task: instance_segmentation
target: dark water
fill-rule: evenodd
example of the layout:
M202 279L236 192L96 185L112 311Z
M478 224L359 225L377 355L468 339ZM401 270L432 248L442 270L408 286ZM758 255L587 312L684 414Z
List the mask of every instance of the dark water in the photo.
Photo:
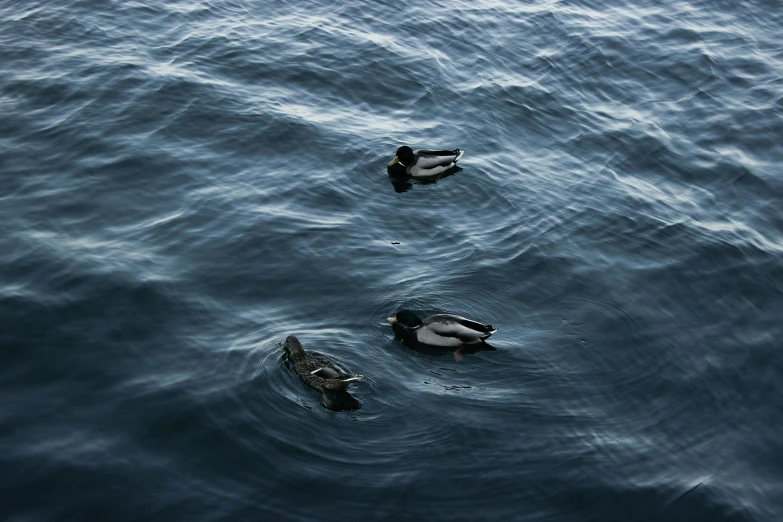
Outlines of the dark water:
M552 2L225 1L119 2L10 0L0 3L0 453L0 519L13 521L86 520L300 520L775 521L783 519L783 177L783 10L779 1ZM396 342L385 318L401 307L452 312L494 324L493 350L466 356L463 361L413 352ZM351 387L361 410L332 413L281 361L279 343L289 334L367 378ZM392 185L384 167L400 146L466 149L461 171L433 184Z

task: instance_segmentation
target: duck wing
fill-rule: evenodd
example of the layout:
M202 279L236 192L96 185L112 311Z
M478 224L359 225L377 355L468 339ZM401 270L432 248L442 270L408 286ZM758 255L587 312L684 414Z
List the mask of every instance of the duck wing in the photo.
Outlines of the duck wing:
M325 357L319 354L314 354L312 352L309 362L308 360L309 366L313 368L308 372L311 374L325 379L329 379L347 381L356 380L362 377L349 373L332 361Z
M465 152L458 149L449 151L443 150L420 150L415 153L417 159L415 165L426 169L438 166L446 166L455 163Z
M319 377L326 379L338 379L347 376L347 374L341 372L334 368L326 367L322 367L314 370L310 373Z
M453 337L466 341L471 341L475 342L486 339L492 335L496 330L491 325L487 325L459 316L448 314L438 314L423 320L423 325L439 335Z
M441 150L420 150L416 152L416 161L411 168L411 174L415 176L432 176L437 175L455 166L457 160L461 157L464 152L457 149L449 151Z

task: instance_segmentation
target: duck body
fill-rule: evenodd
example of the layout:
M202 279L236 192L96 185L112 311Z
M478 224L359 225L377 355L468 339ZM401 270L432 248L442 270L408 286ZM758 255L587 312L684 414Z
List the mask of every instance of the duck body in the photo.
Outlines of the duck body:
M288 336L282 345L290 364L301 380L310 386L323 392L328 391L344 391L351 382L362 379L362 375L351 374L323 355L305 351L296 336Z
M394 158L389 164L387 170L390 176L399 179L422 178L431 178L439 175L455 167L457 162L465 152L459 149L449 150L423 150L413 151L409 146L403 146L398 149Z
M468 345L482 344L497 330L491 326L456 315L448 314L438 314L422 319L409 310L402 310L388 320L393 323L395 335L403 341L414 342L422 345L453 348L458 348Z

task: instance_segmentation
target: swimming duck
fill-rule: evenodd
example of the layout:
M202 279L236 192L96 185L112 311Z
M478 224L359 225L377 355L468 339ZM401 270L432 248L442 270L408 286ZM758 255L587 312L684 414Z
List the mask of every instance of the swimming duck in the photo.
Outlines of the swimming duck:
M306 352L296 336L288 336L285 341L281 343L289 362L301 380L310 386L321 391L324 403L328 408L340 398L356 400L346 393L346 389L351 382L362 379L362 375L350 374L325 356L312 352Z
M460 316L449 314L438 314L422 319L410 310L403 309L397 312L396 316L387 318L392 324L396 336L407 344L415 343L421 345L440 347L456 348L455 357L459 362L462 353L473 353L477 351L470 348L493 350L495 349L484 342L497 330L490 325L486 325Z
M449 150L419 150L415 152L408 146L400 146L394 158L388 165L388 174L396 178L424 178L436 176L456 166L456 162L461 158L464 152L459 149Z

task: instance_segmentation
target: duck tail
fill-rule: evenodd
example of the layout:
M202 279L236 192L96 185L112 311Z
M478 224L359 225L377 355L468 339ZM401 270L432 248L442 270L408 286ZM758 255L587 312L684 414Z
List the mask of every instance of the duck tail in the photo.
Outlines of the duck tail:
M363 377L364 376L356 374L358 375L353 375L347 376L341 380L346 383L354 381L363 379Z

